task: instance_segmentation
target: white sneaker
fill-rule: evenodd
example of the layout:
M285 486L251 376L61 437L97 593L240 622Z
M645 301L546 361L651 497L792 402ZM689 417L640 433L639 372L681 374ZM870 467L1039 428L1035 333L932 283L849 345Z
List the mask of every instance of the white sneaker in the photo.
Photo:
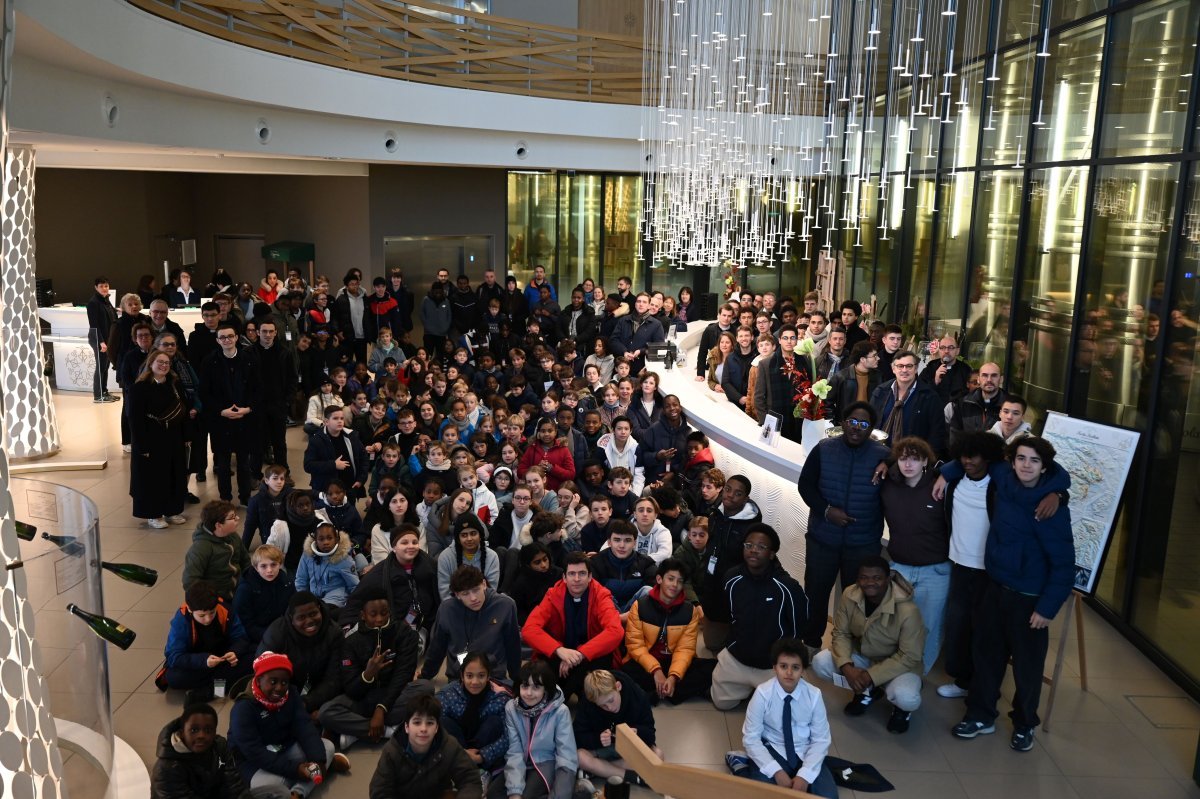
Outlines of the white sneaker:
M168 521L162 517L147 520L147 526L154 529L163 529L168 527L169 525Z
M171 524L177 525L181 525L186 524L188 520L184 515L180 514L176 514L165 518Z
M938 695L944 698L962 698L968 696L968 691L958 686L953 681L942 685L937 688Z
M121 447L123 453L127 454L131 454L131 444L123 444Z
M343 752L352 746L359 740L357 737L344 733L339 735L338 746L338 750Z

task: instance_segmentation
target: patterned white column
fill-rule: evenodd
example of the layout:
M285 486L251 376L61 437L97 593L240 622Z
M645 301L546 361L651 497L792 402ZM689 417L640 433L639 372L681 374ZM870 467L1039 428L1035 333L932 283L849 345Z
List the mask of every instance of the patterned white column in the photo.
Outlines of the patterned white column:
M5 797L28 797L32 799L56 799L63 795L63 767L54 720L50 712L47 687L38 668L40 657L35 657L34 608L30 603L23 570L0 571L0 764L0 792ZM28 202L23 209L28 217L19 224L28 231L27 298L20 303L15 289L9 297L9 225L16 220L16 204L9 208L7 192L3 209L5 250L3 268L3 325L0 343L0 389L6 409L12 410L17 396L35 399L29 392L13 393L9 384L9 357L15 352L34 353L34 366L26 372L40 388L41 404L24 406L28 415L41 416L49 412L50 452L58 447L57 432L48 390L42 377L40 335L34 308L32 245L32 177L30 173ZM13 0L0 0L0 156L8 153L8 127L6 113L11 87L14 10ZM6 565L20 558L10 489L8 459L0 446L0 557ZM9 308L19 306L25 319L32 315L32 329L11 326ZM14 346L15 342L33 339L34 345ZM4 432L11 435L8 423Z
M4 335L3 352L0 361L0 389L3 393L5 448L9 456L16 459L34 458L53 454L59 450L58 428L48 380L45 376L45 360L37 312L35 274L34 196L36 163L33 149L28 147L10 147L5 154L2 215L3 260L0 264L0 321Z
M62 797L63 765L54 721L48 703L48 688L38 667L41 662L40 653L35 652L34 623L35 609L29 601L25 573L19 569L11 571L0 570L0 719L0 796L40 798ZM14 522L7 457L0 449L0 560L7 564L21 558Z

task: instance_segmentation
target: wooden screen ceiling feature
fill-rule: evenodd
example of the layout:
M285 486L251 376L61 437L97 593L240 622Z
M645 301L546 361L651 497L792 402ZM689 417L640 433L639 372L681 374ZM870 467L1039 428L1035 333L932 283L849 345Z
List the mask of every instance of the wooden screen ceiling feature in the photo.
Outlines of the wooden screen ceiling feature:
M343 0L339 3L316 0L126 0L133 5L162 18L221 39L281 55L363 73L458 88L477 89L548 98L642 105L643 44L642 37L543 25L426 2L410 3L397 0Z

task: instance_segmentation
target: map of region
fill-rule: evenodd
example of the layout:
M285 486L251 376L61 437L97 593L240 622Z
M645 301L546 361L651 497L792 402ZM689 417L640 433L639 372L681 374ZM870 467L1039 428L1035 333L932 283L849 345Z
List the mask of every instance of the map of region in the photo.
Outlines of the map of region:
M1042 436L1053 444L1057 452L1056 460L1071 474L1070 503L1077 565L1075 588L1091 593L1114 524L1119 501L1139 437L1137 432L1075 419L1058 413L1050 413Z

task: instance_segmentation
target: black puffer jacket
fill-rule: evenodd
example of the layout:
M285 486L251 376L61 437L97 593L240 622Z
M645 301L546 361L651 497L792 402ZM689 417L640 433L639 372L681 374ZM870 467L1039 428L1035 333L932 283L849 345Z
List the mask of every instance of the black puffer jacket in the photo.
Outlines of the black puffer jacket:
M361 597L381 587L387 594L393 618L399 621L405 619L412 607L416 610L416 618L412 621L413 626L428 629L432 626L441 599L437 587L436 562L424 552L420 552L414 561L411 576L400 564L393 553L379 566L374 568L364 575L359 585L349 597L340 615L342 627L348 627L358 623L363 602Z
M384 747L370 783L369 799L393 799L397 797L438 797L454 786L456 799L481 799L483 792L479 771L457 740L439 729L428 753L418 761L408 752L406 735L399 731Z
M331 607L321 604L322 618L320 626L314 635L307 636L296 630L292 623L293 610L288 609L265 630L257 655L267 651L288 655L293 665L292 684L302 691L306 710L311 713L341 693L340 666L344 636Z
M151 779L151 799L250 799L251 794L243 781L224 737L217 735L211 748L203 754L194 754L174 737L180 731L181 719L174 719L160 731L157 746L157 760L153 768Z

